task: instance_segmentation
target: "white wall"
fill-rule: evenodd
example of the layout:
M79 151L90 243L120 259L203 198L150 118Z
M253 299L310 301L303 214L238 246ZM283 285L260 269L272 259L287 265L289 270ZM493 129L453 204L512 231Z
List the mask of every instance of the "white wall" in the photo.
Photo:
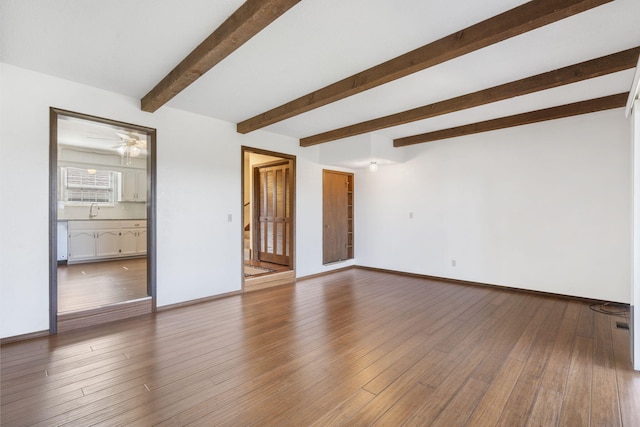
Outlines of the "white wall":
M628 303L630 299L630 173L629 126L621 109L413 146L407 149L405 164L381 167L377 174L359 170L356 179L356 249L356 263L361 265L477 282Z
M356 264L615 301L630 302L630 195L629 128L620 110L600 113L406 148L405 164L381 167L376 175L363 170L356 173ZM300 277L351 265L353 261L322 266L322 165L318 163L319 147L301 149L296 140L261 131L245 135L237 134L233 124L165 107L153 114L140 111L138 100L0 63L0 338L46 330L48 326L48 188L49 106L155 128L158 132L157 161L157 289L159 306L240 290L242 273L241 174L241 145L297 155L296 236L296 273Z
M140 111L139 100L0 63L0 337L9 337L48 329L49 291L48 262L48 188L49 106L150 127L157 129L157 304L161 306L239 290L242 276L241 173L241 145L247 145L297 156L297 230L296 263L298 277L313 274L340 266L323 267L321 250L322 208L321 191L322 167L317 163L318 147L300 149L297 140L261 131L245 135L238 134L233 124L165 107L152 114ZM227 222L227 214L232 214L233 222Z

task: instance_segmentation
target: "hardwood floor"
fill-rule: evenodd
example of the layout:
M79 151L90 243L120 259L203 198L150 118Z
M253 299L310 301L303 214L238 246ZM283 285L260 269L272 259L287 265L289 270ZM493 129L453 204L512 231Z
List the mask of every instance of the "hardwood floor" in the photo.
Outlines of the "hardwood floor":
M616 328L616 322L628 319L595 312L584 302L485 287L467 286L364 270L352 269L287 285L49 337L2 346L1 421L3 426L161 425L352 426L436 426L615 425L637 426L640 412L640 373L631 370L629 355L629 330Z
M58 265L58 313L66 313L87 310L136 299L147 297L146 258L133 258L108 261L63 265Z

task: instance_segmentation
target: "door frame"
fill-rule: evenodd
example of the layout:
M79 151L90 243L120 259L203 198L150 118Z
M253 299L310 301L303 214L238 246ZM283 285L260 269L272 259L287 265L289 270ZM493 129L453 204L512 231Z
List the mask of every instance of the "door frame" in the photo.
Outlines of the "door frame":
M296 261L295 251L296 247L296 183L297 179L296 162L296 156L267 150L245 146L241 146L241 194L243 195L240 199L240 204L242 215L240 223L240 234L242 255L241 260L241 266L243 289L244 291L244 225L245 221L244 206L245 201L244 196L245 180L247 175L252 176L253 170L246 170L244 161L246 153L251 153L275 157L280 159L287 160L291 163L291 169L292 173L291 178L291 232L290 253L291 251L289 266L292 271L295 271ZM250 190L252 206L248 214L252 216L252 227L251 234L256 230L253 226L255 214L255 207L254 205L255 193Z
M58 116L66 116L126 128L148 134L147 177L147 200L146 204L147 226L147 292L151 299L151 306L152 312L156 312L157 307L156 298L156 145L156 129L66 110L53 107L50 107L49 112L49 201L49 314L49 335L57 334L58 314L57 252L57 202L58 176L57 172L58 162Z

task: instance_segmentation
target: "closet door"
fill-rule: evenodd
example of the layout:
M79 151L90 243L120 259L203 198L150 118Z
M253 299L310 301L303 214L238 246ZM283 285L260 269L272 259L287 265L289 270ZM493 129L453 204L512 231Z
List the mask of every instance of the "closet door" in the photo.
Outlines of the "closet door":
M327 170L323 170L323 264L335 262L353 258L353 174Z

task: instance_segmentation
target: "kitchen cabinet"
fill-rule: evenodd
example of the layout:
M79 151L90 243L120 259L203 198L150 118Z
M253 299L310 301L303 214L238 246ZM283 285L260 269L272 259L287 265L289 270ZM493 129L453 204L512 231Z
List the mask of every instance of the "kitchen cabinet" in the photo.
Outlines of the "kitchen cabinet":
M147 190L147 179L146 170L128 170L122 173L122 201L141 202L146 202Z
M84 230L77 230L79 231L69 230L68 249L68 260L69 262L93 259L96 257L96 240L94 231Z
M146 242L146 220L97 220L95 221L69 221L68 226L69 231L68 248L68 263L132 256L138 256L146 254L147 247Z
M121 243L120 241L121 255L124 256L131 256L137 254L137 231L133 229L123 229L121 232Z
M139 230L137 235L136 238L136 246L137 250L136 254L146 254L147 252L147 232L146 228L143 230Z
M120 229L114 229L110 230L96 231L96 257L101 258L105 258L116 257L120 255Z
M146 254L147 250L147 240L146 221L121 221L121 241L120 245L121 251L121 256L129 256Z
M120 255L120 229L98 230L76 230L70 229L69 234L69 254L68 261L72 262L100 258L105 258L116 257Z

